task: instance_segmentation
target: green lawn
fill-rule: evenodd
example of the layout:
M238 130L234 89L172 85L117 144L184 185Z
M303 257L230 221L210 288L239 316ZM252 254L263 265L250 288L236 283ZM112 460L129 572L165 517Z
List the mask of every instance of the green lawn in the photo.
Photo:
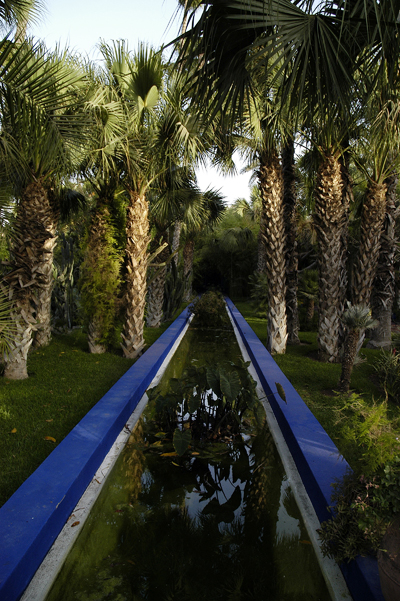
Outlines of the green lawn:
M11 381L0 377L0 505L4 503L11 495L90 409L125 372L134 362L117 354L91 355L88 351L86 337L79 329L70 334L54 336L53 340L47 348L30 352L28 364L29 379L22 381ZM276 361L352 466L356 468L364 453L369 452L368 442L353 441L343 436L343 423L337 424L338 409L342 409L347 399L331 395L339 380L340 365L321 364L315 360L317 348L315 331L300 333L302 344L288 347L286 355L275 356ZM352 389L359 393L368 405L382 401L382 392L374 381L372 365L379 352L363 349L367 361L355 368L352 380ZM266 320L257 316L249 303L237 301L236 305L260 339L266 343ZM389 403L388 414L392 424L400 440L400 407ZM145 337L148 345L152 344L168 326L170 322L157 329L145 329Z
M0 507L22 483L40 464L54 448L128 369L135 362L118 354L106 353L102 355L93 355L89 353L86 337L79 329L69 334L54 336L50 345L44 349L34 350L29 354L28 361L29 379L21 381L11 381L0 377ZM170 321L155 329L145 328L145 337L147 345L151 345L171 323Z
M366 463L364 455L372 451L376 441L366 439L362 441L354 434L353 441L349 428L350 418L355 419L354 411L347 411L343 408L348 402L348 397L334 394L341 371L341 365L317 362L317 332L300 332L301 345L288 345L285 355L275 355L274 359L290 381L353 468L357 470L358 466ZM365 361L354 368L351 381L351 391L359 394L367 406L371 407L384 401L383 391L378 386L373 365L381 351L363 348L361 353ZM267 329L267 320L256 315L251 303L239 300L234 303L261 341L266 345ZM386 444L399 444L398 450L400 454L400 444L395 438L400 438L400 407L389 401L387 409L387 415L393 429L392 435ZM374 434L379 437L379 429L384 430L382 424L377 424ZM343 418L338 424L339 410L341 410ZM360 422L365 420L360 414Z

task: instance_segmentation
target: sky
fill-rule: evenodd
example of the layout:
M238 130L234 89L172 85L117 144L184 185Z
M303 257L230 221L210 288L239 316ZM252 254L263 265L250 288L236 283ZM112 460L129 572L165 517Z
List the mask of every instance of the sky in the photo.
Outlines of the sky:
M122 39L128 40L128 47L132 50L137 48L139 41L151 43L155 47L166 44L178 35L181 16L181 12L174 19L179 0L67 0L42 0L45 10L40 22L31 27L27 33L44 41L49 48L53 48L57 43L63 48L67 46L76 53L84 54L95 60L99 57L96 46L100 39L107 41ZM202 190L209 188L220 190L230 204L238 198L250 199L249 174L223 177L214 168L209 167L197 170L198 184ZM237 162L238 172L242 165Z

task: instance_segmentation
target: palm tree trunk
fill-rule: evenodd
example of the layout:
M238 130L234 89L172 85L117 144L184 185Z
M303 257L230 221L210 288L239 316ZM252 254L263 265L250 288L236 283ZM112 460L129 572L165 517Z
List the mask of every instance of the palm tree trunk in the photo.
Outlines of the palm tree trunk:
M337 156L327 153L322 162L318 172L315 193L315 212L314 219L317 235L319 252L318 257L319 279L319 330L318 334L319 360L329 362L339 362L339 331L341 296L340 287L341 283L342 239L343 228L346 217L342 200L343 184L340 161Z
M283 202L286 240L286 285L287 283L286 300L288 344L300 344L298 333L299 329L298 302L297 303L298 272L297 233L297 206L296 179L294 165L294 141L291 137L285 145L282 151L283 187Z
M396 191L398 180L397 174L394 174L386 180L387 187L386 200L386 211L384 222L377 268L373 287L371 304L373 318L379 321L379 325L375 329L371 330L370 339L367 346L371 348L382 348L388 350L391 346L391 332L392 312L395 293L395 278L394 259L397 246L396 225Z
M98 341L102 338L102 325L99 320L93 317L89 323L88 330L88 340L89 352L92 354L104 354L107 350L105 345Z
M357 351L358 342L360 333L359 330L351 330L348 334L345 341L342 363L342 369L338 387L339 392L348 392L350 384L351 375Z
M340 280L339 289L340 294L339 301L339 317L343 314L346 308L346 304L349 284L348 279L348 268L347 264L348 246L348 233L349 215L350 207L354 200L353 189L353 184L349 170L349 155L346 151L340 159L341 170L343 187L342 196L343 212L344 210L343 220L343 224L341 236L341 253L339 269L339 276ZM343 347L345 341L347 330L341 319L339 322L339 349Z
M361 234L358 252L353 277L352 304L369 306L373 283L375 276L379 255L382 232L386 209L386 200L387 182L379 183L370 181L368 187L362 210L361 221Z
M186 302L189 302L192 295L193 264L195 244L195 241L192 239L187 239L183 251L183 258L184 262L183 269L183 274L185 286L185 291L183 300Z
M158 272L158 274L148 285L147 310L147 327L159 327L162 321L163 313L164 290L167 271L167 267L165 266L160 268L158 265L164 263L169 258L170 252L168 245L154 259L155 268ZM154 252L160 246L165 238L165 232L157 232L157 234L153 241L154 243Z
M171 246L171 250L174 255L173 261L174 260L176 266L178 266L178 262L179 258L178 252L180 243L180 239L182 228L182 222L178 220L175 223L172 242Z
M145 196L132 191L130 195L130 201L127 213L127 220L126 231L127 235L126 256L126 290L125 297L126 315L122 335L123 341L121 345L125 357L134 358L141 353L145 344L143 333L144 329L144 315L146 296L147 249L150 239L149 233L148 206Z
M36 318L38 326L33 343L35 347L41 347L46 346L50 343L51 337L51 301L54 284L53 269L53 264L54 250L57 240L56 230L59 217L59 212L58 201L55 197L53 189L49 189L47 192L49 202L40 207L36 207L43 227L49 236L43 243L42 254L38 269L41 274L41 286L37 291L35 300L36 308Z
M287 337L286 299L285 228L283 214L283 180L282 169L277 154L264 152L260 157L260 165L258 174L260 191L263 207L262 232L266 253L266 271L268 278L268 315L267 348L272 354L280 354L285 353Z
M34 313L36 296L46 289L51 281L52 252L56 241L53 228L53 214L49 201L48 195L41 182L37 181L28 185L21 198L16 221L10 273L5 278L5 282L10 286L10 296L15 302L12 313L16 324L17 334L11 346L11 350L5 362L5 377L12 379L24 379L28 377L27 368L27 355L32 342L32 333L36 328Z

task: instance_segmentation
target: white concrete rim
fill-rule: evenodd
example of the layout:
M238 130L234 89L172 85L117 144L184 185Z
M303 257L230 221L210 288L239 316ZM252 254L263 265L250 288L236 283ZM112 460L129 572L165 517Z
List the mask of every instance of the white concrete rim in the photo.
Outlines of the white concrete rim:
M44 601L63 566L65 561L89 515L106 481L120 454L129 440L132 431L139 419L148 401L146 392L142 397L99 468L62 529L19 601ZM156 386L162 377L166 368L179 345L188 328L193 315L191 315L182 331L174 343L148 388Z
M332 558L326 557L322 554L319 537L317 531L320 527L320 523L296 466L294 460L270 405L265 392L236 325L227 306L227 312L233 327L241 351L245 361L250 362L249 371L257 384L257 394L265 409L267 422L282 462L285 471L316 555L318 563L330 594L333 601L353 601L346 583L338 564Z

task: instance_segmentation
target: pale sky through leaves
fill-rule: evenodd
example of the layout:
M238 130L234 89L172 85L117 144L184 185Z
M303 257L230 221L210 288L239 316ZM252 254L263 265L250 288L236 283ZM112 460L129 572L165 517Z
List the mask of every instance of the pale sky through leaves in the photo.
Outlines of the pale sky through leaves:
M40 23L30 29L29 34L41 39L51 48L58 44L63 48L67 46L76 53L88 54L91 59L99 58L96 46L100 39L107 41L122 39L127 39L130 50L136 50L140 41L147 42L157 48L162 44L166 44L178 35L181 17L181 13L174 17L178 4L177 0L67 0L43 0L45 13ZM240 197L244 197L249 201L250 193L249 182L250 174L240 175L233 177L223 177L212 168L197 170L198 182L202 191L209 187L221 190L230 204Z

